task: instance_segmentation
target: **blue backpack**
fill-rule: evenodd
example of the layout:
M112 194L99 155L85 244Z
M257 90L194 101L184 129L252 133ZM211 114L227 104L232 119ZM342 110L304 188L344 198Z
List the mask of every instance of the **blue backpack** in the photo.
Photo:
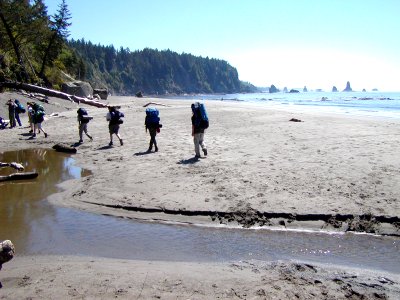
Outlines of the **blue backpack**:
M202 103L196 102L191 105L192 111L194 115L194 126L203 129L207 129L209 126L209 121L208 116L205 107L206 106Z
M160 121L159 115L159 111L155 108L147 108L146 111L146 116L145 125L148 127L161 127L159 123Z
M83 123L87 123L92 119L94 118L92 116L91 118L88 114L87 110L83 108L79 108L77 111L78 117L79 115L79 120Z

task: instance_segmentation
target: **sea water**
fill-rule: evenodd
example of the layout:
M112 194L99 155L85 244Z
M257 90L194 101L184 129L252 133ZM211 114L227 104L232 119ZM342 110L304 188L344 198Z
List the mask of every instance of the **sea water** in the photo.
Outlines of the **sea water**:
M391 118L400 119L400 92L310 92L288 93L281 92L275 93L263 92L265 93L230 94L190 95L170 97L167 98L195 100L235 101L237 101L259 104L275 108L284 107L298 111L317 111L331 113L347 114L370 117L387 118Z

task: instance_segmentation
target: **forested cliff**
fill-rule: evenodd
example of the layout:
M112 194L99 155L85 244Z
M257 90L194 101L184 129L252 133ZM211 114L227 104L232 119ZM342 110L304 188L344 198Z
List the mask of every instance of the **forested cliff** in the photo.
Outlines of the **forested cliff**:
M78 55L84 59L85 69L78 72L78 76L91 82L100 88L105 86L112 92L122 95L132 95L139 91L149 94L214 93L254 92L255 87L239 80L237 70L223 60L198 57L188 54L181 54L168 50L159 51L147 48L143 50L131 52L127 49L121 48L117 50L112 46L105 46L97 45L81 40L76 41L72 40L67 43Z

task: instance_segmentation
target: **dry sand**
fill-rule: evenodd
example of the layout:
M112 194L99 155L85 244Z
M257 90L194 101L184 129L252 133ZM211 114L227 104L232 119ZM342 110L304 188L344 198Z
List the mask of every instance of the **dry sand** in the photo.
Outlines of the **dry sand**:
M94 118L89 124L89 133L95 137L92 143L86 137L74 157L78 165L91 170L93 175L80 180L71 180L63 184L64 192L49 197L52 202L93 212L134 218L193 223L217 223L272 226L291 228L308 228L339 231L349 230L399 235L400 161L400 120L385 120L280 109L248 103L216 101L206 103L211 124L205 138L209 155L197 161L193 159L194 153L190 120L190 101L126 97L111 97L106 103L120 106L126 117L120 131L125 143L121 147L114 138L114 148L107 147L109 140L105 109L85 106ZM230 265L159 262L144 262L68 257L18 257L3 266L0 276L3 286L0 296L7 299L36 298L160 298L204 299L221 298L312 299L345 299L400 298L398 274L374 274L366 270L341 270L291 263L264 264L260 262L244 262ZM48 114L56 113L43 124L50 137L44 138L42 134L32 141L26 136L27 128L0 131L2 151L32 148L49 148L60 142L72 145L78 141L76 114L77 104L50 97L49 104L43 104ZM167 106L158 106L163 127L157 138L160 152L147 154L149 137L144 128L145 104L149 102L163 103ZM5 102L10 97L18 97L24 105L30 99L14 93L0 93L0 115L7 116ZM289 122L292 117L304 122ZM27 124L26 114L22 123Z

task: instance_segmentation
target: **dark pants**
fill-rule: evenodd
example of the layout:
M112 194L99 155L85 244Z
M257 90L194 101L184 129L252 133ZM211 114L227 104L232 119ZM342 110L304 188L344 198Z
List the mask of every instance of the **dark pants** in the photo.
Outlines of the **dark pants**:
M155 149L157 152L158 150L156 139L157 129L153 128L149 128L150 138L149 151L151 151L154 143Z
M16 126L15 113L15 111L9 111L9 115L10 123L9 122L10 128L11 128Z
M15 118L19 125L20 126L22 126L22 124L20 120L19 113L16 112L15 114Z

